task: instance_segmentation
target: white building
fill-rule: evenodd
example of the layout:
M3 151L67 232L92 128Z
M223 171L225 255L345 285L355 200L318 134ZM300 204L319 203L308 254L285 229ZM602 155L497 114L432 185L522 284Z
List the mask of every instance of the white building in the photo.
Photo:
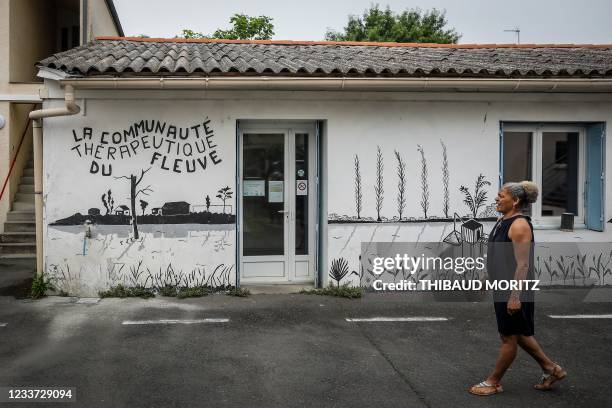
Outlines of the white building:
M611 242L612 194L608 178L612 145L606 141L605 130L612 117L612 49L608 46L491 46L146 39L107 37L43 60L39 66L48 91L42 107L67 115L42 119L42 167L44 208L41 269L59 279L60 289L86 296L118 283L160 286L169 277L214 285L301 283L327 285L333 260L345 259L348 271L340 281L359 283L361 243L442 241L464 221L475 217L487 233L496 214L491 206L501 182L534 179L543 193L532 209L536 240L543 242ZM112 202L129 205L136 219L115 217ZM561 213L574 213L574 232L560 232ZM476 195L477 180L483 201L470 208L465 195ZM185 214L180 205L199 204L199 210ZM89 239L83 223L89 219L94 224ZM100 208L100 215L86 217L89 208ZM156 211L166 203L180 207Z

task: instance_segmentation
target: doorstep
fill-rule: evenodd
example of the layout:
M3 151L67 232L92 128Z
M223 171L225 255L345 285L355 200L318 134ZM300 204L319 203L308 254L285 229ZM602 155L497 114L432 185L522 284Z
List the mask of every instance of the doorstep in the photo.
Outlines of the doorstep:
M315 288L313 283L306 283L304 284L241 284L240 287L249 290L251 294L285 294L298 293L303 290L310 290Z

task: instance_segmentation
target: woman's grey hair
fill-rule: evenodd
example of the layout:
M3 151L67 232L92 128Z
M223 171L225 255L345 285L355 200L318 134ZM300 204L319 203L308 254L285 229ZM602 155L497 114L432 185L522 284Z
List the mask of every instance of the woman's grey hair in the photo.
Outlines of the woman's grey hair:
M510 182L506 183L501 187L508 191L512 197L519 199L519 208L523 209L528 207L532 203L536 201L539 193L537 185L531 181L523 181L519 182Z

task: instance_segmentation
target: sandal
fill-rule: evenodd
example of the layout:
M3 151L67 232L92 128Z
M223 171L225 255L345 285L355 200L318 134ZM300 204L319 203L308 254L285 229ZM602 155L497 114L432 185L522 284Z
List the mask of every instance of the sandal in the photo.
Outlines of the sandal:
M538 390L551 390L552 386L555 382L564 378L567 376L567 373L562 367L555 363L552 373L543 373L539 384L535 384L534 388Z
M500 393L503 391L502 385L498 383L496 384L490 384L484 381L470 387L468 391L472 394L482 396L486 396L495 394Z

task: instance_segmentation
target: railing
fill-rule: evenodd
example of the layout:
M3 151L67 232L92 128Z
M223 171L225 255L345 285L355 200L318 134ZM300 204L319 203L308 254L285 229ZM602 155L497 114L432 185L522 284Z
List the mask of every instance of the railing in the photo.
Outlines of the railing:
M7 174L3 183L2 189L0 192L0 201L1 201L9 181L17 159L19 155L20 150L26 135L30 125L31 121L29 118L29 116L24 129L16 151L13 158L12 158L10 166ZM33 111L36 106L35 103L29 111Z

